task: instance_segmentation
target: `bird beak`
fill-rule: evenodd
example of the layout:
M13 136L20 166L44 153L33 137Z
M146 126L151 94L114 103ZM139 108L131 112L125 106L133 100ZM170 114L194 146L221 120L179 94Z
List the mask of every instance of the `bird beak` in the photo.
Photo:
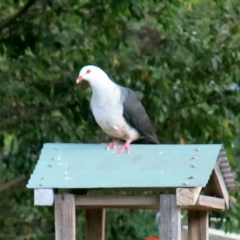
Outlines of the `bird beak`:
M83 76L78 76L78 77L76 81L77 84L81 82L83 80Z

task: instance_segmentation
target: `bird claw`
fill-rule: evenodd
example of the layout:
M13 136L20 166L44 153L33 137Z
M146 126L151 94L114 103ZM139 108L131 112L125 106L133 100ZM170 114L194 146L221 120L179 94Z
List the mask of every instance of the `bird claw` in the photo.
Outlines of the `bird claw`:
M125 150L126 150L127 153L129 153L129 149L130 141L126 141L126 143L125 144L121 146L116 148L118 150L114 153L117 154L118 154Z
M107 145L107 150L110 150L111 148L115 148L113 149L117 148L116 144L117 146L117 141L111 141L113 142L109 142Z

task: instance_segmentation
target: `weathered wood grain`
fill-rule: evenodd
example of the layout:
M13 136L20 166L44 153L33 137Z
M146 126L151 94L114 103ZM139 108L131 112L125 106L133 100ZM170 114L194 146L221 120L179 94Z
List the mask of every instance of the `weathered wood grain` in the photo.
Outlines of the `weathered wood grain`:
M198 206L206 207L206 209L213 210L224 210L225 208L225 200L220 198L205 196L199 196L199 197L195 205Z
M208 212L206 211L189 211L188 214L188 240L208 240Z
M75 240L76 238L76 218L75 203L75 199L74 195L70 194L65 194L61 195L59 194L60 195L55 195L55 239L58 240Z
M177 204L178 206L185 205L195 205L196 202L198 198L201 191L202 187L196 187L194 188L177 188L176 190Z
M85 236L85 240L105 240L105 209L86 209L86 223Z
M162 194L164 195L160 195L161 215L160 223L160 227L161 239L172 240L180 240L181 238L181 212L180 207L177 206L176 201L176 195L172 194Z
M214 170L213 171L213 175L215 183L215 188L217 188L220 193L221 197L223 197L225 201L226 207L229 208L229 196L227 187L225 181L221 172L218 166L215 166Z
M84 208L129 208L154 209L158 209L159 207L159 197L158 195L152 196L123 196L119 195L107 196L95 196L91 195L87 196L77 195L79 196L75 196L76 200L76 206L78 206Z
M86 208L116 208L147 209L159 209L160 205L159 204L159 195L145 196L121 196L117 195L105 196L96 196L92 195L86 196L78 195L74 197L76 198L75 202L77 207ZM204 210L209 211L213 210L217 211L221 211L225 209L225 203L224 199L212 197L204 196L200 195L198 199L194 205L190 204L178 206L184 210Z

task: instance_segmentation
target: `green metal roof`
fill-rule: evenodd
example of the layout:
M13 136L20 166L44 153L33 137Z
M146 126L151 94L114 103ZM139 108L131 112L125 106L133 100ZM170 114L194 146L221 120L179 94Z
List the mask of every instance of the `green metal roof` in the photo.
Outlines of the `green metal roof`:
M60 143L45 143L39 159L32 175L27 185L28 188L124 188L147 188L176 187L187 186L191 187L200 186L205 186L217 161L222 145L218 144L177 145L168 145L164 144L154 145L143 145L131 144L129 153L114 154L114 150L106 151L106 146L102 144L82 144Z

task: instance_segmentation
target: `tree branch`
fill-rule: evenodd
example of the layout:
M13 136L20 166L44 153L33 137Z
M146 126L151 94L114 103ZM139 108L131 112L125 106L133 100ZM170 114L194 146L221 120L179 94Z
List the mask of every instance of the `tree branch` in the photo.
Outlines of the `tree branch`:
M6 183L1 186L0 188L0 192L1 192L8 189L12 187L20 182L21 182L26 179L25 175L21 175L17 177L13 179L12 179Z
M28 10L36 1L37 0L29 0L19 11L11 16L7 17L7 18L0 22L0 31L12 24L13 22Z
M201 100L197 102L194 102L180 106L175 107L171 109L170 108L170 112L177 111L179 111L185 108L191 107L199 104L203 103L212 98L213 97L209 97L210 96L206 97L207 98Z

